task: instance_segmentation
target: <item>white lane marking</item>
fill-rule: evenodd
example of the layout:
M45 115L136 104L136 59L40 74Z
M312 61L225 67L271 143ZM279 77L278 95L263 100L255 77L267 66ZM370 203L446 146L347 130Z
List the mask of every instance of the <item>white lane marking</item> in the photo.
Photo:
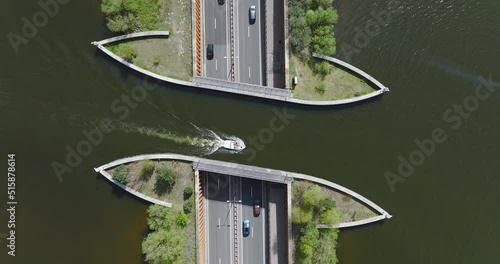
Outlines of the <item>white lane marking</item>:
M218 61L216 58L215 62L215 66L217 67L215 67L217 71L218 67Z
M221 258L219 256L219 264L221 264Z
M248 35L249 38L250 36L250 26L248 26L248 31L247 29Z
M248 75L250 79L251 76L251 67L249 65Z
M220 218L218 218L218 227L220 230Z
M251 186L251 197L253 197L253 186Z
M252 225L251 232L251 236L254 237L254 229Z
M215 30L217 27L217 22L216 18L214 18L215 22Z

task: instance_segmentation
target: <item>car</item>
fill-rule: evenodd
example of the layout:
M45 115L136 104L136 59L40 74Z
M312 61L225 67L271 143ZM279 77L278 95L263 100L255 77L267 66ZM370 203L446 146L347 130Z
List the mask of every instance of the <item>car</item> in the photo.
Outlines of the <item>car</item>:
M260 214L260 200L254 200L254 206L253 210L254 212L254 216L258 217Z
M243 236L246 237L249 235L250 231L250 221L248 220L244 220L243 223Z
M256 9L255 5L251 5L253 6L250 6L249 11L249 20L250 24L254 24L256 19Z
M222 5L226 2L223 0L218 0L218 4L221 5Z
M212 58L213 60L214 54L214 48L213 44L208 44L207 49L207 59L211 60Z

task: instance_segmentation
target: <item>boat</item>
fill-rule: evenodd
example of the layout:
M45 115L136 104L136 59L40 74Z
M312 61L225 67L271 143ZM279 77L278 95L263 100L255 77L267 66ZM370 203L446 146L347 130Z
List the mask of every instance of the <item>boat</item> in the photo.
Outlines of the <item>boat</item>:
M228 139L224 140L222 145L220 148L231 151L239 152L244 149L246 147L244 142L240 139Z

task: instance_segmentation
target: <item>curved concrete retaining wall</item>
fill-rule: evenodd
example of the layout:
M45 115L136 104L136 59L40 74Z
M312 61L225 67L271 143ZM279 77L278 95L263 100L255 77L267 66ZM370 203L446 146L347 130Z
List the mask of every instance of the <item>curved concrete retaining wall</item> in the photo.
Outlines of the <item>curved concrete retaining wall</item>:
M377 80L368 74L356 67L348 63L335 58L322 55L321 54L313 53L312 56L316 58L323 59L342 66L358 74L367 79L375 85L381 90L384 92L389 90L389 88L385 86Z
M340 223L339 225L332 226L318 225L319 228L342 228L359 226L391 218L392 216L379 206L361 195L347 188L329 181L315 177L298 173L289 172L278 170L267 169L258 167L227 162L222 161L218 161L183 155L166 153L167 154L151 154L141 155L123 158L95 168L95 171L100 173L114 183L137 196L153 203L163 202L146 196L148 199L141 197L141 194L133 190L114 181L111 177L105 170L122 164L145 160L173 160L188 161L193 163L192 165L195 171L198 163L208 164L212 163L217 166L224 164L226 168L233 168L238 171L259 172L257 171L266 170L279 172L275 177L272 173L266 174L268 177L276 179L268 179L271 181L287 183L288 186L291 181L283 181L282 177L284 174L288 178L306 180L326 186L351 196L377 211L381 215L358 221ZM171 204L165 206L171 207Z
M138 37L159 36L167 36L169 31L149 31L129 34L94 42L91 43L96 46L102 51L114 59L126 66L143 74L159 80L175 84L197 88L201 88L215 91L224 92L261 98L303 105L318 106L329 106L349 104L369 99L382 94L387 91L389 91L389 89L373 78L364 72L353 66L337 59L315 54L313 56L331 61L350 69L356 72L371 81L379 87L384 87L379 90L366 95L346 99L327 101L313 101L291 98L293 97L281 97L266 93L262 93L236 89L221 84L217 85L210 85L192 82L193 81L184 81L171 78L157 74L141 68L130 63L108 50L103 45L114 42Z
M137 197L147 201L151 203L160 205L168 207L172 207L172 204L167 202L163 201L147 196L128 187L112 179L112 176L104 170L96 171L98 172L110 181L126 191L136 196Z

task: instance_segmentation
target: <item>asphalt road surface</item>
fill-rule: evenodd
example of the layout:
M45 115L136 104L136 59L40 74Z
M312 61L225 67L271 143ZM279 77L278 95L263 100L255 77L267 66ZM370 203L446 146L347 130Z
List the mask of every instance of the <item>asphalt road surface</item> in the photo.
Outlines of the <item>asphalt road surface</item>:
M204 2L204 20L205 52L204 63L205 61L206 76L219 79L227 80L229 75L229 68L230 58L228 57L229 47L229 10L227 0L223 5L219 5L217 0L208 0ZM207 60L206 51L208 44L214 44L214 56L212 60Z
M262 76L262 48L261 41L262 43L261 16L265 13L261 12L262 7L260 0L238 0L235 4L235 11L237 11L237 37L238 53L236 54L237 58L235 62L238 66L239 71L238 72L239 82L259 85L263 85ZM251 5L256 5L256 20L254 24L250 24L249 15L249 9Z
M228 264L233 262L231 256L232 245L231 236L231 218L232 220L231 213L232 213L231 204L226 201L229 200L230 185L229 184L229 176L209 173L205 187L206 200L207 220L206 227L208 231L208 251L207 251L209 263L222 264L226 263Z
M264 186L263 181L244 178L242 178L242 183L241 187L242 197L241 210L242 214L241 221L246 220L250 220L250 234L246 237L241 236L240 244L242 248L241 253L241 264L259 264L266 263L265 258L266 238L265 234L266 208L267 201L265 195ZM254 200L260 200L261 206L261 211L259 216L255 216L253 206L254 204Z

